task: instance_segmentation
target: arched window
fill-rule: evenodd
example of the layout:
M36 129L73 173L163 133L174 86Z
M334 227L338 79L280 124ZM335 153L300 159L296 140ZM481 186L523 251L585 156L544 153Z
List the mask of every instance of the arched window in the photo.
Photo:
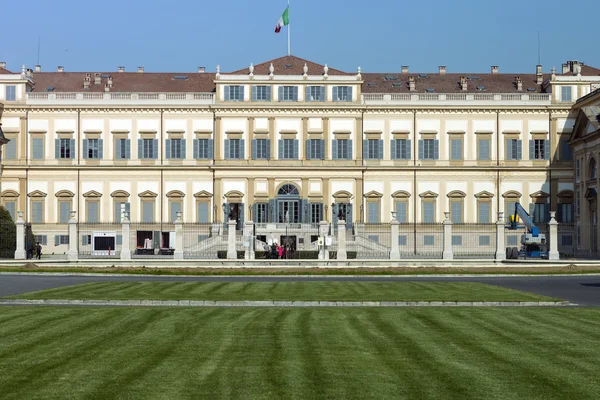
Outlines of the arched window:
M296 223L300 222L301 215L304 210L300 210L300 200L299 198L300 194L298 188L291 184L283 184L277 192L277 222L282 223Z
M589 166L589 173L590 179L596 179L597 175L597 166L596 162L594 158L593 157L590 161Z
M278 192L278 196L286 196L284 195L291 196L299 196L299 192L297 188L293 185L289 184L285 184L280 188Z

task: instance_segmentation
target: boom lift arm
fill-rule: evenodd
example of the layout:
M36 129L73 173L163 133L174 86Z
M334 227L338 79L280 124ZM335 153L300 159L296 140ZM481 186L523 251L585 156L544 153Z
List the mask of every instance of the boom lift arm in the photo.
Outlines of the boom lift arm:
M540 232L539 233L539 228L536 227L532 219L522 206L518 203L515 203L515 212L513 217L510 222L510 229L517 229L518 222L520 217L521 220L533 237L538 237Z

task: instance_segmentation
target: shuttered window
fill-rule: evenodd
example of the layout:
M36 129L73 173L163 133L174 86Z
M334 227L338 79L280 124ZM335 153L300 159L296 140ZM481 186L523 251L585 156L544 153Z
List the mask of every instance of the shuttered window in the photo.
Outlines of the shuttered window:
M154 201L142 201L142 222L146 223L150 223L154 222Z
M318 139L310 139L306 141L306 159L324 159L324 140Z
M403 223L407 223L408 221L408 203L405 201L397 201L395 204L396 218L398 222Z
M73 159L75 156L75 139L56 139L55 144L55 159Z
M42 138L33 138L32 141L32 159L35 160L43 160L44 158L44 139Z
M115 142L115 158L118 159L129 159L131 158L130 139L116 139Z
M435 214L434 209L435 204L432 202L424 202L423 205L423 222L426 223L434 223L435 221Z
M439 141L434 139L424 139L419 141L419 160L439 160Z
M186 151L186 139L167 139L165 143L165 151L167 159L185 159Z
M463 221L463 205L462 201L455 200L457 201L451 201L451 221L454 223L462 223Z
M481 201L479 202L478 203L478 222L481 223L489 223L491 222L491 218L490 203L488 202Z
M70 214L71 202L69 201L60 201L58 202L59 208L59 223L68 223L70 218Z
M513 139L507 139L506 142L506 160L521 160L522 158L522 144L521 140Z
M391 147L390 145L391 153L390 155L392 160L398 159L399 160L407 160L411 159L411 140L405 139L397 139L395 140L391 140Z
M455 138L450 140L450 160L453 161L458 161L463 160L463 140L459 138Z
M290 139L280 139L279 142L279 159L298 160L298 140Z
M367 202L368 219L368 223L379 223L380 219L379 202L369 201L371 202Z
M95 201L89 201L87 204L87 222L91 223L95 223L99 222L99 202Z
M32 221L30 222L37 223L43 223L43 201L32 201L31 203L32 213L31 212Z
M270 159L270 149L271 143L270 139L252 139L252 159Z
M83 139L83 155L84 159L103 159L103 139Z
M208 223L209 221L209 203L205 201L201 201L197 203L197 219L198 223Z
M6 101L16 101L16 86L14 85L7 85L6 88L6 98L5 96Z
M158 139L139 139L138 146L138 153L139 151L138 157L141 159L158 159Z
M10 141L3 146L3 158L6 160L12 160L17 158L17 137L12 137Z
M369 160L377 160L383 158L383 140L373 139L364 140L363 146L364 145L363 153L364 159Z
M490 154L490 139L479 139L478 142L479 147L478 148L478 160L484 161L488 161L491 159Z
M550 151L550 141L542 139L529 140L529 160L548 160Z

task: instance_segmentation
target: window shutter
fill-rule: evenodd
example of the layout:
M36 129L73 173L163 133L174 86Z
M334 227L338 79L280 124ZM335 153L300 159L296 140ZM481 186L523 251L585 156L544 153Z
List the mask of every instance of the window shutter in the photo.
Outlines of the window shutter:
M298 88L299 87L295 86L293 88L293 99L294 101L298 101Z
M96 202L89 202L88 205L88 209L87 222L91 222L93 223L98 222L98 203Z
M103 159L103 139L99 139L98 142L98 157L99 159Z
M486 202L479 202L478 205L478 222L481 223L490 223L490 203Z
M60 239L59 235L55 235L55 246L58 246L60 243Z
M278 155L278 159L280 159L280 160L284 158L284 141L281 139L279 139L278 144L279 150Z
M267 217L267 222L273 222L273 223L277 221L276 199L270 199L268 204Z
M339 101L338 96L338 88L339 87L335 86L333 88L333 101Z
M368 160L369 158L369 153L368 144L369 144L368 140L363 140L363 159Z
M368 222L371 223L378 223L379 221L379 203L377 202L368 202L368 214L369 212L368 218Z
M529 158L530 160L534 160L535 158L535 141L533 140L529 140Z
M193 139L193 157L194 159L198 159L199 157L199 139Z
M349 139L346 143L347 143L347 158L348 160L352 160L353 158L353 140Z
M116 245L122 245L122 236L123 235L120 234L116 235Z
M434 159L437 160L439 159L439 140L434 140Z
M506 160L512 160L512 144L513 144L512 140L507 140L505 141L506 145L506 152L505 156Z
M522 160L522 140L517 140L517 160Z
M91 243L88 243L88 235L82 235L81 238L81 244L84 245L88 245Z
M225 101L229 101L230 99L230 93L229 86L225 85L227 86L224 86L224 99Z
M153 139L153 151L152 158L154 159L158 159L158 139Z
M231 158L230 155L230 141L229 139L225 139L224 148L224 157L226 160Z
M326 86L321 86L321 90L319 96L319 101L326 101Z
M171 139L166 139L165 143L166 147L166 159L170 159L171 157Z
M143 159L143 141L142 139L138 139L138 159Z
M121 153L122 143L121 139L116 139L115 142L115 159L121 159Z
M434 204L429 202L423 204L423 216L424 220L423 222L427 223L431 223L435 221L434 218L434 212L433 208Z
M332 140L332 160L337 160L338 158L338 140L334 140L336 139Z
M254 85L252 87L252 101L257 101L257 87L258 86Z
M33 139L32 142L32 148L33 146L32 153L32 158L38 160L43 159L43 139Z
M177 218L177 212L180 212L181 210L181 203L177 202L171 202L170 217L171 222L175 222L175 221Z
M411 140L406 140L405 143L406 143L405 148L406 146L406 158L404 159L410 160L412 158L411 153Z
M397 218L398 222L402 223L406 223L407 221L407 203L402 201L398 202L396 202L396 206Z
M186 139L181 139L181 153L180 158L185 159L186 159Z
M345 100L350 102L353 101L353 88L350 86L347 91L348 96L349 97ZM380 156L381 158L381 155Z
M241 85L239 87L239 96L238 100L240 101L244 101L245 99L245 86Z
M214 143L213 139L209 139L208 142L208 158L210 159L214 158Z
M126 151L126 158L129 159L131 158L131 141L130 139L126 139L125 141Z
M55 139L55 157L56 159L60 159L60 139Z
M256 160L257 158L257 141L256 139L252 139L251 144L252 149L251 150L251 156L253 160Z
M240 147L240 159L244 160L246 158L245 155L245 139L240 139L239 143Z
M270 160L271 156L271 141L270 139L266 139L266 156L267 160Z
M377 158L379 159L383 159L383 140L378 140L378 151Z
M88 143L88 139L83 139L83 157L84 159L88 159L89 150Z
M315 100L317 99L311 99L310 96L311 86L306 86L305 89L305 101L310 101Z
M398 158L396 148L397 140L392 139L390 142L390 156L391 160L399 159Z
M143 207L143 211L142 222L146 223L150 223L153 222L153 202L147 201L143 202L142 203Z
M255 222L259 222L258 213L258 203L254 203L252 206L252 216L251 220L252 220Z
M296 160L300 159L299 158L299 142L298 140L294 140L293 145L293 153L294 151L293 158Z
M319 151L319 158L322 160L326 159L325 158L325 140L320 140Z
M73 159L75 158L76 147L75 143L75 139L70 139L70 158Z
M312 159L311 146L310 147L311 142L309 139L305 141L305 158L308 160Z
M451 219L453 223L462 223L462 203L457 201L451 203Z
M266 101L271 101L271 87L272 86L268 85L266 87Z
M419 159L422 160L424 156L424 142L423 140L419 140L418 143L418 147Z
M284 90L283 86L278 86L278 101L282 101L284 100L283 97Z
M352 225L352 220L353 214L352 209L353 211L353 205L351 204L347 204L346 207L346 216L345 214L346 227L349 229L351 229Z
M544 140L544 158L545 160L549 160L550 158L550 140Z
M208 208L209 204L208 202L199 202L198 205L198 212L197 219L199 223L208 223L209 221L209 211L208 213L209 207Z

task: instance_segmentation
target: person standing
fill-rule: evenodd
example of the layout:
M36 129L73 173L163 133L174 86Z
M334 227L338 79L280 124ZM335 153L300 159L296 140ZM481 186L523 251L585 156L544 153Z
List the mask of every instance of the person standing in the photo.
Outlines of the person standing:
M42 249L42 247L38 241L36 244L35 251L36 249L36 257L39 261L41 259Z
M283 247L282 247L278 245L277 244L277 248L278 258L281 259L283 255Z

